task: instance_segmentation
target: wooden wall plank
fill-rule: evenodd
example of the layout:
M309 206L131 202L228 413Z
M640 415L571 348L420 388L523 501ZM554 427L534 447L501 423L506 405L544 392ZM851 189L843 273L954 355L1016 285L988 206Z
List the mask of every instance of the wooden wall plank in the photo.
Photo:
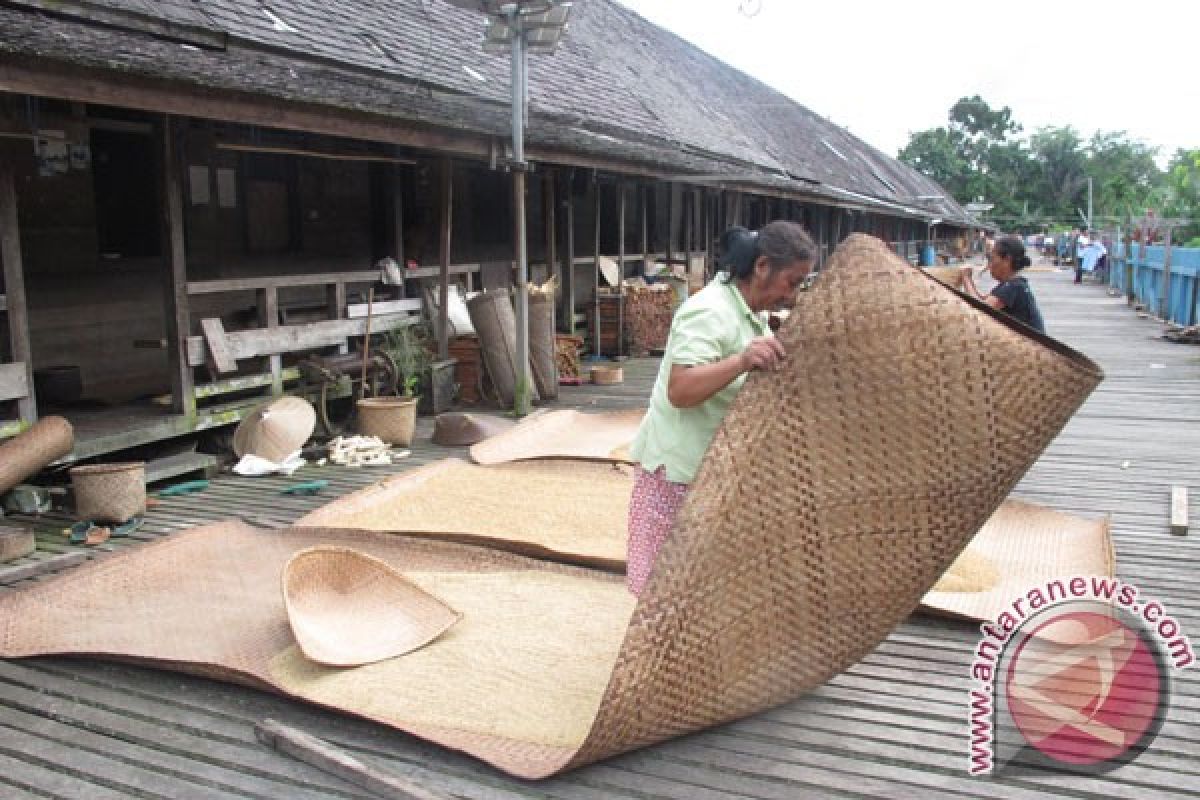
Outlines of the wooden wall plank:
M22 365L25 372L25 392L18 400L18 412L21 420L31 423L37 420L36 398L33 389L32 358L26 302L24 269L20 245L17 199L11 160L0 156L0 259L3 263L3 269L11 356L13 363Z
M28 381L28 364L20 362L0 365L0 401L29 397L30 392L30 385Z

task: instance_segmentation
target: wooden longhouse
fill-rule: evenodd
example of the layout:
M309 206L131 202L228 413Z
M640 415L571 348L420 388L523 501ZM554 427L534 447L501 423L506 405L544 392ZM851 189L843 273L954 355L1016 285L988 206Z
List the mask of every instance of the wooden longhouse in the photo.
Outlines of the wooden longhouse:
M66 409L77 430L76 460L235 422L265 394L297 390L294 357L317 348L344 350L365 323L351 314L380 273L374 265L385 256L414 265L375 330L418 308L420 280L504 285L512 280L513 242L508 61L480 49L481 17L437 0L306 2L91 0L70 3L20 0L0 5L0 227L3 239L5 337L0 374L0 435L10 435L54 407L35 393L35 373L77 366L87 404ZM573 8L570 32L555 54L530 58L528 233L533 279L562 276L562 326L571 330L594 298L598 255L620 260L625 276L637 275L650 256L706 267L721 229L784 217L804 222L826 250L853 230L876 233L910 256L936 217L946 232L971 221L934 183L744 74L739 73L610 0L590 0ZM210 336L206 345L204 321L219 320L229 352Z

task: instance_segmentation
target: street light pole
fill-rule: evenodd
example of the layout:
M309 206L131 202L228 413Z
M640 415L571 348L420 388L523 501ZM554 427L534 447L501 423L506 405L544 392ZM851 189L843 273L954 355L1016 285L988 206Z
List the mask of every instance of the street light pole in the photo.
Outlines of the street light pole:
M529 362L527 232L525 202L526 170L523 143L526 102L526 43L522 17L518 7L508 13L508 21L512 31L511 61L512 65L512 91L513 183L517 271L515 307L516 327L516 377L514 389L514 414L520 417L530 413L532 401L532 389Z

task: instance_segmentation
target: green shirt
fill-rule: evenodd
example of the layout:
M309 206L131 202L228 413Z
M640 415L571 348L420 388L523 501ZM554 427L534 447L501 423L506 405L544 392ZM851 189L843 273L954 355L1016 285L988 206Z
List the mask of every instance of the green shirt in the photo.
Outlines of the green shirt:
M751 340L770 333L765 316L750 310L735 283L725 283L720 275L703 289L685 301L675 313L667 345L652 393L648 411L631 446L631 455L646 471L654 471L661 465L665 465L667 481L691 484L707 447L745 380L744 373L703 403L691 408L675 408L668 399L668 384L672 367L676 364L690 366L712 363L742 352Z

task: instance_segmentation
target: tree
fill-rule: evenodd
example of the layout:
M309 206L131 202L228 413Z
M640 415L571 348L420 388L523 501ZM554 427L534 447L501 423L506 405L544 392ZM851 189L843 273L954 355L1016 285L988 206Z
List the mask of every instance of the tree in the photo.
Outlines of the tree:
M1184 242L1200 236L1200 149L1178 149L1168 165L1165 183L1165 191L1164 216L1191 220L1177 232L1176 240Z

